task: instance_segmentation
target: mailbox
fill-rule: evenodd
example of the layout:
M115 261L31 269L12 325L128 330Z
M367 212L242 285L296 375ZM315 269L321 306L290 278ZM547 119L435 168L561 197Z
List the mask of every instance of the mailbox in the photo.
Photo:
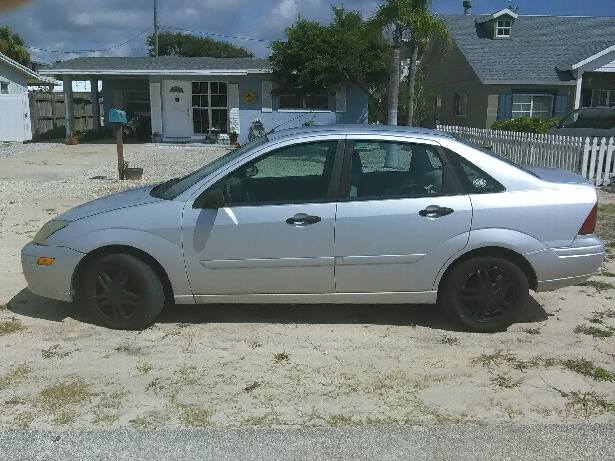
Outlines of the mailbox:
M109 113L109 123L127 124L127 119L126 112L118 109L111 109Z

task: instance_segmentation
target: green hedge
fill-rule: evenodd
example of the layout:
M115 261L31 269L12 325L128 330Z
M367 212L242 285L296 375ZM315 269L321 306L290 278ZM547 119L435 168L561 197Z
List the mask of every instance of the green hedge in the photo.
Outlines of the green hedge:
M521 118L509 119L496 121L491 128L495 130L512 131L518 132L537 133L541 134L548 133L549 129L553 127L561 120L557 118L550 118L546 119L542 118L537 118L523 117Z

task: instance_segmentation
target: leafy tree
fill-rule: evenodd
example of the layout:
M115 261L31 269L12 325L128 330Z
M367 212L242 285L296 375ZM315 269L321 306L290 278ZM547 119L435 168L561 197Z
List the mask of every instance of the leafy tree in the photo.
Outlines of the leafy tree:
M391 36L392 51L390 63L389 80L387 89L388 99L388 125L398 125L398 118L400 79L400 59L403 47L408 46L410 50L410 60L408 84L408 126L413 125L416 102L416 81L418 69L430 53L434 44L438 42L446 44L440 49L445 51L448 40L448 33L445 25L440 19L430 14L431 0L385 0L378 8L372 22Z
M288 91L300 94L307 94L324 90L338 84L354 84L369 92L385 81L389 49L378 30L364 20L360 13L333 6L333 19L329 25L322 25L316 22L300 18L286 30L287 41L273 41L271 60L274 77L279 87L277 91Z
M24 42L20 35L12 32L8 27L0 27L0 53L5 55L23 65L29 66L31 59L30 54L24 46Z
M234 58L255 57L252 53L246 49L227 42L185 33L161 32L159 35L159 56L205 57ZM155 57L155 37L153 33L147 37L148 54Z

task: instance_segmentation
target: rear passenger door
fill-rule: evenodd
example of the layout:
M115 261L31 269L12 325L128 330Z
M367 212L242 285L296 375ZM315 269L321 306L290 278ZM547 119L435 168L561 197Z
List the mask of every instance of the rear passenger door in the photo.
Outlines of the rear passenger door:
M340 293L405 292L433 291L437 273L448 259L467 246L472 214L470 197L464 193L444 153L437 144L423 140L409 141L358 137L347 141L341 195L336 214L335 247L335 269L336 291Z

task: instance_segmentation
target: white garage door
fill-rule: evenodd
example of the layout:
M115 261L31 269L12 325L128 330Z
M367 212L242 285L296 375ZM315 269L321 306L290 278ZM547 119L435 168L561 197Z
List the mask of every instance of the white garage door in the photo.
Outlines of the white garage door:
M32 139L28 98L28 94L13 94L9 95L0 95L0 141L14 141L21 142Z

